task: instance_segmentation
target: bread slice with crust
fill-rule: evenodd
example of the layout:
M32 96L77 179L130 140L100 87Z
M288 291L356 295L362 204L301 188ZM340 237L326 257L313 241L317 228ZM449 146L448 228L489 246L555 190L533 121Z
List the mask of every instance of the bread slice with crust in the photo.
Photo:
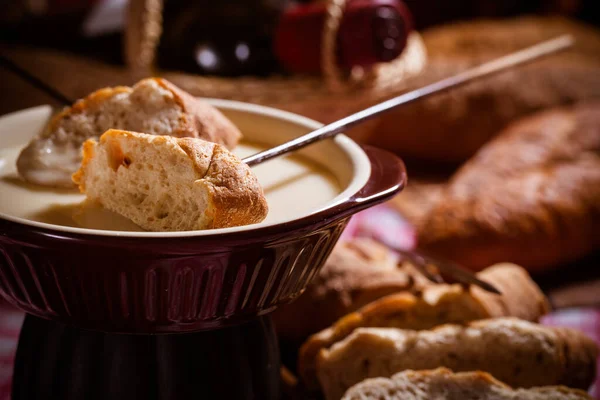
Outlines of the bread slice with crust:
M491 294L477 287L465 288L457 284L452 285L444 284L425 287L421 293L403 292L383 297L340 319L330 327L311 336L300 349L299 355L298 370L306 387L313 389L319 388L315 373L316 359L321 349L327 348L342 340L360 327L381 327L417 330L428 329L447 323L465 323L476 320L500 317L514 317L535 322L549 311L548 301L540 289L523 268L514 264L502 263L487 268L476 275L481 279L492 284L501 291L502 295Z
M317 273L301 296L291 303L282 306L272 313L278 335L281 339L302 343L311 335L328 327L337 320L377 299L394 293L421 290L430 282L409 263L399 264L399 256L385 246L369 238L357 237L349 240L338 242L322 268ZM298 315L310 315L310 318L298 318Z
M496 379L487 373L479 371L455 373L446 368L439 368L432 370L414 371L410 370L401 372L389 378L376 378L368 379L350 388L341 399L344 400L430 400L435 399L456 400L592 400L592 397L582 390L568 388L564 386L549 386L524 389L514 389Z
M317 374L327 400L340 399L348 388L368 378L379 377L389 377L404 370L421 370L445 367L457 372L484 370L510 386L525 388L550 385L563 385L586 390L595 378L598 347L593 341L578 331L566 328L547 327L514 318L499 318L474 322L467 325L443 325L431 330L418 331L389 328L359 328L345 339L320 352L317 362Z
M119 86L97 90L54 116L42 132L31 140L27 147L22 150L17 161L17 168L20 175L29 182L41 185L63 187L72 187L71 175L78 169L81 161L81 146L88 139L96 139L108 129L120 129L158 135L167 135L177 137L194 137L221 144L232 150L241 138L241 134L237 127L215 108L183 91L167 81L159 78L149 78L140 81L132 87Z
M115 130L109 130L101 136L99 142L91 139L85 142L83 148L84 156L81 167L73 176L73 180L88 198L101 203L104 207L129 219L144 229L152 231L183 231L230 227L261 222L267 215L268 207L262 188L249 166L221 145L195 138L178 138Z

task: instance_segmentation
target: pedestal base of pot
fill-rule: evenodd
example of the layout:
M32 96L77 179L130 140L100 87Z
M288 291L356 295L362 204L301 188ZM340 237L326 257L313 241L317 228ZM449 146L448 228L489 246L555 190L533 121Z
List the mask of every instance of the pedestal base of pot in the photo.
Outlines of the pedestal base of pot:
M227 399L244 400L248 399L279 400L279 349L270 316L260 317L242 325L215 330L183 334L153 335L124 335L82 330L77 328L27 315L21 332L15 364L12 400L49 399L74 400L126 400L141 399L148 400Z

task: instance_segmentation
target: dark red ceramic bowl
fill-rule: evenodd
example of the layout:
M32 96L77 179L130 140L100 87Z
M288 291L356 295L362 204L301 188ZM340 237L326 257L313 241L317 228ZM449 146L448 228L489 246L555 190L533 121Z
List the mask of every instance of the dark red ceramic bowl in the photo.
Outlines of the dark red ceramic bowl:
M45 222L38 213L28 217L21 204L29 197L45 200L47 196L79 196L73 193L47 193L19 182L11 168L16 152L28 139L41 125L40 119L47 118L49 110L38 108L0 118L0 191L5 197L0 203L0 294L5 300L27 312L40 317L65 322L83 328L122 333L147 333L190 332L239 323L274 310L280 304L291 301L300 294L328 256L352 214L386 200L401 190L406 182L406 173L402 161L390 153L374 148L362 148L343 135L304 149L299 156L310 165L329 171L338 186L332 198L310 204L310 210L304 210L294 202L310 202L322 192L317 181L302 181L308 172L300 168L299 181L285 182L290 190L299 182L319 191L301 190L289 200L281 197L282 182L267 182L265 191L284 204L273 204L273 211L291 209L290 214L277 216L260 224L212 231L159 233L84 228ZM212 101L241 128L249 141L272 145L319 127L318 123L281 111L233 102ZM256 168L260 177L284 167L273 160ZM9 128L20 132L20 139L7 134Z

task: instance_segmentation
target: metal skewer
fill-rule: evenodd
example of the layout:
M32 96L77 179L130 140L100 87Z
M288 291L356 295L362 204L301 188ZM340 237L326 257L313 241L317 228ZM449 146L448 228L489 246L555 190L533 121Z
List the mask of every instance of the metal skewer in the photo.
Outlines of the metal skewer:
M428 267L432 266L440 272L453 279L458 283L477 286L486 291L494 294L501 295L501 291L491 284L478 278L474 273L447 260L443 260L426 253L420 250L406 250L398 247L383 238L373 238L393 251L404 257L411 262L414 267L429 280L434 283L443 283L444 281L440 275L429 270Z
M543 42L483 64L453 76L401 95L368 108L325 126L312 132L270 149L255 154L243 159L246 164L253 166L273 158L307 146L315 142L332 137L351 127L398 107L434 94L437 94L473 81L534 60L543 56L549 55L568 48L573 45L575 39L570 35L564 35L553 39Z
M421 258L429 265L433 265L439 269L442 272L453 278L456 282L468 285L474 285L488 292L501 295L501 291L491 284L478 278L474 273L459 266L447 260L443 260L424 253L420 251L414 253ZM400 253L406 255L406 251Z

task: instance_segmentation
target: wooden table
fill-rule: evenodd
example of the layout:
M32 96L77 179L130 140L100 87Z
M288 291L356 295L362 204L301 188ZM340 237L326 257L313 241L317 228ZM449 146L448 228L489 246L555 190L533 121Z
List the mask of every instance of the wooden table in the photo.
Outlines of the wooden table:
M106 64L101 62L54 50L11 46L0 43L0 53L31 73L35 75L70 98L75 99L82 97L94 90L105 86L124 85L130 85L138 80L125 67ZM54 99L26 82L4 67L0 65L0 115L30 107L45 104L60 106Z

